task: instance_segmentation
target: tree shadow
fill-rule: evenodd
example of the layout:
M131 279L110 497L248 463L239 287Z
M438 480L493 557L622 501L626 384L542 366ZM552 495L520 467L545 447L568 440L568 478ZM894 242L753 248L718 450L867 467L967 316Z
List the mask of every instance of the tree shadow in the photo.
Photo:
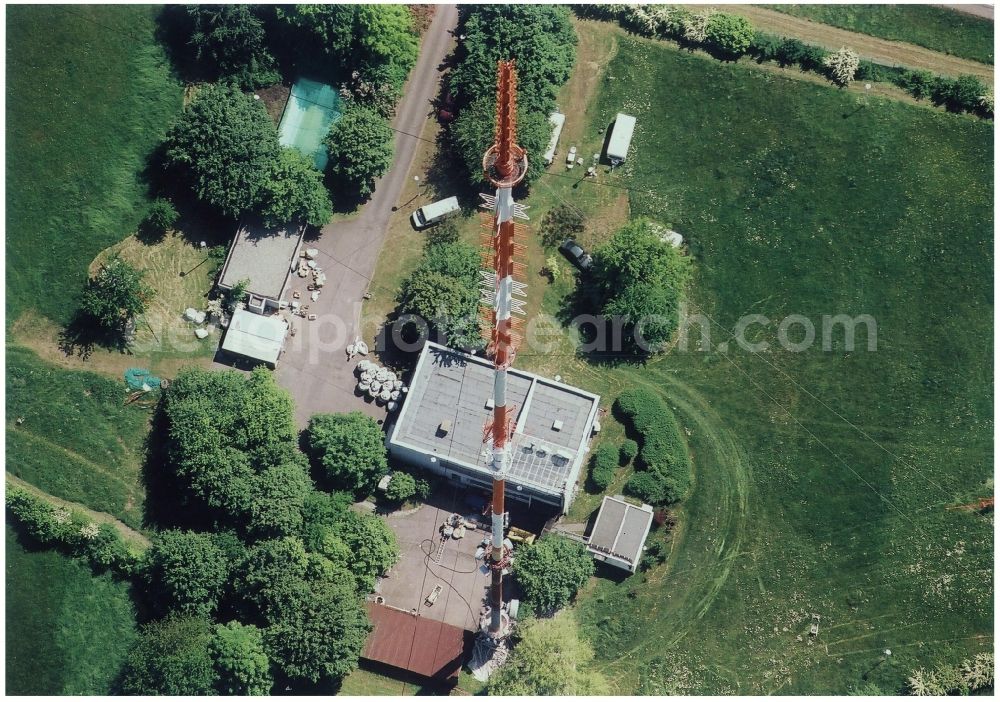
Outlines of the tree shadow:
M130 343L130 328L108 329L102 326L89 314L81 310L77 310L71 320L60 332L58 336L58 347L63 354L68 357L77 356L84 360L89 359L95 349L114 351L125 354L131 354L129 347ZM134 332L134 321L131 328Z

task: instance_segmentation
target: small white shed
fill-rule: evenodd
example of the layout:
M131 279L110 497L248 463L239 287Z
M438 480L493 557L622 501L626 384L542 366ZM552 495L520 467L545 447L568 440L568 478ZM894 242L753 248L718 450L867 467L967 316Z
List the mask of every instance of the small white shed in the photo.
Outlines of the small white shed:
M234 313L226 332L222 347L223 351L265 363L272 368L276 367L288 329L288 323L279 316L266 316L254 313L244 309L237 309Z
M613 166L625 162L636 124L636 117L622 113L618 113L616 117L606 151L607 158Z
M556 150L563 126L565 122L565 115L558 112L553 112L549 117L549 122L552 126L553 130L547 149L544 154L544 163L547 165L551 164L554 159Z

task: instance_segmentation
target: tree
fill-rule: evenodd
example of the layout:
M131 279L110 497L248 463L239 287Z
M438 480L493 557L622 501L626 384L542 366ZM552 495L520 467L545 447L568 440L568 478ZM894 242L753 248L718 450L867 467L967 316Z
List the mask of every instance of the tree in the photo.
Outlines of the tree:
M754 29L748 20L741 16L720 12L716 12L707 17L704 30L705 35L704 43L707 48L722 57L735 59L747 53L754 39Z
M838 51L828 54L823 60L823 64L831 80L839 86L845 87L853 81L858 70L860 60L856 52L849 48L841 47Z
M185 614L209 616L214 612L229 576L230 567L211 535L189 531L171 530L158 533L147 555L145 577L150 587L155 607L163 613L175 611Z
M275 62L268 48L264 25L254 6L242 4L230 5L187 5L186 10L190 24L189 44L195 54L195 59L203 74L211 79L223 78L233 80L242 88L251 89L280 81Z
M249 614L259 614L267 621L273 621L292 595L290 594L306 576L309 558L301 540L292 536L284 538L259 541L250 547L235 582L236 592L246 602L252 604L256 609Z
M290 224L304 223L313 226L320 227L326 224L332 216L333 208L329 194L323 182L322 174L313 167L312 161L301 154L296 148L282 148L279 157L272 167L269 178L263 183L259 211L264 219L265 226L277 228Z
M313 458L324 471L330 480L340 488L357 492L371 491L387 470L388 466L382 430L375 421L359 412L355 411L347 414L320 414L311 418L308 427L309 450Z
M648 221L640 219L628 224L594 252L593 287L601 303L601 313L608 318L619 318L632 327L631 343L635 349L645 352L656 351L669 339L678 326L681 301L691 273L690 260L661 238L662 229Z
M482 158L485 152L494 140L495 110L495 94L477 100L461 110L457 119L450 125L449 132L452 146L465 166L471 184L478 186L483 182ZM523 105L519 97L516 124L517 143L528 151L528 170L523 183L530 186L544 171L544 165L539 157L546 149L552 128L546 112L531 112ZM496 69L493 65L494 81Z
M400 85L416 61L418 46L418 39L412 28L412 16L404 5L330 5L305 4L279 8L278 17L289 27L305 35L312 46L317 47L331 59L330 63L366 67L391 67Z
M471 286L468 281L424 268L418 268L404 283L400 297L400 308L404 313L416 315L445 336L448 344L457 347L474 346L479 341L478 318L479 298L478 289Z
M534 543L521 548L514 562L515 577L524 591L527 603L538 613L549 614L567 605L594 572L593 559L582 545L559 536L549 535Z
M301 529L303 522L302 512L306 497L314 488L303 461L286 463L266 468L256 477L250 502L249 529L255 536L276 537L298 533Z
M255 626L242 624L236 620L224 625L218 623L214 628L214 636L210 645L210 650L218 680L217 684L219 692L224 695L257 695L261 696L270 694L273 683L268 659L264 649L262 632Z
M330 157L328 168L331 174L350 185L363 197L369 196L374 188L375 181L387 171L392 162L393 134L388 121L374 110L367 107L352 105L345 112L331 127L326 142Z
M153 621L144 627L126 662L122 677L122 693L129 695L164 695L185 696L214 694L216 678L209 646L212 639L212 624L204 617L173 615L163 620Z
M401 471L398 471L393 474L389 484L385 492L386 499L395 503L402 503L414 496L417 491L416 481L412 475Z
M271 467L300 461L292 402L287 392L277 386L273 376L268 370L258 369L247 375L236 371L216 372L195 368L183 368L165 392L164 405L168 432L167 451L170 463L193 507L203 507L224 526L230 527L242 533L251 528L252 514L260 498L254 493L265 484L257 482L257 476Z
M561 204L548 211L542 219L541 226L542 240L545 246L557 246L567 239L585 230L585 224L583 214L579 209L568 204Z
M349 562L344 563L357 579L359 592L368 593L374 588L375 578L387 572L399 558L399 547L394 533L384 520L374 515L361 515L351 511L346 511L339 520L331 533L349 549L351 556Z
M523 626L520 642L515 645L508 661L491 676L487 685L487 694L503 696L585 696L608 695L610 691L607 681L598 671L588 669L595 656L590 645L580 636L572 616L563 615L552 619L537 620Z
M355 589L355 581L350 573L334 565L327 572L325 577L308 580L300 580L289 589L288 596L274 613L270 624L264 631L264 643L269 659L289 678L309 681L315 683L322 679L339 680L354 670L369 629L367 618L360 599Z
M280 149L276 129L262 104L231 86L213 85L200 90L177 124L169 131L166 142L165 161L168 166L177 169L199 199L215 207L224 215L235 218L257 206L278 158Z
M153 200L139 228L140 238L148 242L154 242L162 240L168 230L172 229L177 222L179 215L176 209L170 200L162 197Z
M135 317L145 312L155 295L153 289L143 281L145 271L138 270L118 257L114 257L107 263L102 265L96 275L90 279L82 294L80 303L82 311L102 327L110 331L121 331Z
M328 493L312 489L306 496L303 507L303 524L301 532L301 537L306 549L315 552L321 552L324 539L330 533L342 514L348 509L354 500L352 494L346 492Z
M567 7L551 5L466 5L461 9L463 41L459 45L456 67L452 71L449 82L461 105L468 105L479 100L495 101L496 85L496 67L499 60L515 59L517 63L519 121L532 114L545 120L553 108L558 88L568 79L575 60L576 37ZM540 149L528 151L535 154L542 154L548 139L547 135Z

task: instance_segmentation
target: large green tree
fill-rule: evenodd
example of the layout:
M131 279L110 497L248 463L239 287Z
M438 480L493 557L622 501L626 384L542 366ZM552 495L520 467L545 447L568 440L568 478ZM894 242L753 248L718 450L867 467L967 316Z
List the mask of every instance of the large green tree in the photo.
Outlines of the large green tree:
M303 579L291 584L280 604L272 610L265 633L265 648L271 661L289 678L306 680L314 683L324 678L335 680L341 679L355 668L369 629L368 621L352 574L344 568L330 564L323 572L308 580Z
M225 216L236 217L257 207L280 151L276 129L262 104L231 86L213 85L199 90L194 100L167 136L165 154L167 165L178 170L199 199L215 207Z
M301 459L266 468L255 478L250 499L249 531L256 536L280 536L298 533L302 526L302 512L306 497L313 490L312 481L309 477L303 455Z
M376 180L387 171L392 162L393 134L388 120L373 109L355 104L350 106L340 118L332 124L326 142L329 153L328 169L333 176L355 190L362 198L372 194Z
M373 515L362 515L347 510L341 517L332 530L332 537L345 545L351 555L349 560L345 564L357 578L359 591L366 593L374 588L376 577L382 575L399 559L399 547L394 533L385 520ZM338 548L334 544L331 556L337 553Z
M328 55L334 63L356 66L390 66L404 76L417 60L418 40L412 28L412 17L405 5L323 4L302 4L280 7L278 16L288 27L298 31L306 43Z
M582 545L560 536L549 535L532 544L521 547L514 562L515 577L525 593L526 602L537 612L547 614L566 606L594 572L593 559Z
M457 118L450 126L450 134L452 145L464 165L470 181L474 186L483 182L483 154L494 141L496 95L478 99L462 109ZM518 102L517 141L528 152L528 171L525 177L525 183L530 185L543 173L545 167L541 157L547 146L552 131L547 112L529 110Z
M190 531L168 530L157 534L148 552L144 573L156 608L164 613L173 611L187 614L208 616L214 613L230 573L230 565L210 534L198 533Z
M387 471L388 466L383 434L381 428L373 419L356 411L344 414L319 414L310 419L308 427L309 450L313 458L338 488L357 492L370 491Z
M211 79L225 79L232 80L242 87L249 89L277 82L280 78L277 72L275 61L268 47L264 24L260 16L258 6L243 4L227 5L187 5L185 9L188 20L188 44L201 75Z
M593 648L580 636L574 618L567 613L552 619L536 620L524 626L508 662L494 673L487 686L487 694L503 696L585 696L608 695L610 691L607 680L598 672L590 667L594 658Z
M592 277L593 283L592 290L596 295L603 314L608 317L621 317L626 324L634 326L640 324L639 335L633 334L630 341L643 351L656 350L669 339L678 326L680 308L691 273L690 259L662 238L665 231L647 220L640 219L631 222L614 234L606 243L595 250Z
M330 196L324 184L322 175L313 165L312 161L304 156L296 148L283 148L278 158L273 165L268 178L263 183L260 196L261 200L258 208L267 226L274 227L302 223L318 227L325 225L331 217L333 212Z
M495 100L497 60L515 59L518 77L518 103L522 113L539 113L545 116L553 109L558 88L568 79L575 60L576 37L568 7L553 5L493 4L489 5L468 5L462 7L462 32L465 37L458 48L458 63L450 75L450 84L462 103L467 104L483 98Z
M185 696L214 694L216 678L209 648L213 636L212 625L207 618L189 615L173 615L163 620L153 621L144 627L138 640L128 657L122 676L121 689L125 695L164 695Z
M226 695L269 695L273 684L269 661L264 649L262 632L255 625L243 624L237 621L232 621L224 625L218 624L214 627L214 636L210 645L210 650L218 680L217 685L220 693Z
M121 331L130 320L145 312L155 295L154 290L142 280L146 271L141 271L115 256L107 263L102 265L96 275L90 279L81 296L80 305L82 311L100 326L110 331Z
M448 243L434 243L428 246L419 266L404 283L400 295L400 309L403 313L417 315L446 337L449 344L458 347L471 347L479 345L480 339L478 323L480 258L475 248L461 240Z
M292 536L284 538L259 541L249 548L236 581L236 589L240 597L255 608L248 614L258 614L269 620L288 598L288 594L306 575L310 559L301 540Z
M252 528L255 512L259 523L264 510L262 503L268 490L275 488L264 475L270 467L300 463L293 406L289 394L277 386L272 373L260 368L247 375L234 371L216 372L195 368L185 368L179 372L165 394L164 408L168 427L168 457L193 505L204 507L223 524L244 532Z

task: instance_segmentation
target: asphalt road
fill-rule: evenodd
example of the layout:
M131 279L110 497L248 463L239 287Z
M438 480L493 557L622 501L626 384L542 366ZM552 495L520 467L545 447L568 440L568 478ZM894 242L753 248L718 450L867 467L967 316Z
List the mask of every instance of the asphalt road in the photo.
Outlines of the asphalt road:
M323 412L343 412L357 409L377 418L386 417L384 408L355 396L356 381L353 371L358 359L348 364L345 348L360 332L361 303L375 269L393 208L397 203L415 154L418 141L413 135L420 135L427 119L433 116L432 99L436 97L442 75L440 68L453 40L451 32L457 25L457 6L439 4L434 18L423 39L420 54L399 104L393 125L396 131L393 163L384 177L378 181L372 197L352 219L333 223L324 227L318 240L303 245L319 250L318 262L325 272L328 280L317 302L309 302L309 312L318 314L317 320L311 322L295 316L296 335L288 339L276 373L278 382L292 393L296 406L297 420L303 428L311 415ZM293 289L304 289L305 280L292 276ZM365 339L369 346L373 346L373 339Z

